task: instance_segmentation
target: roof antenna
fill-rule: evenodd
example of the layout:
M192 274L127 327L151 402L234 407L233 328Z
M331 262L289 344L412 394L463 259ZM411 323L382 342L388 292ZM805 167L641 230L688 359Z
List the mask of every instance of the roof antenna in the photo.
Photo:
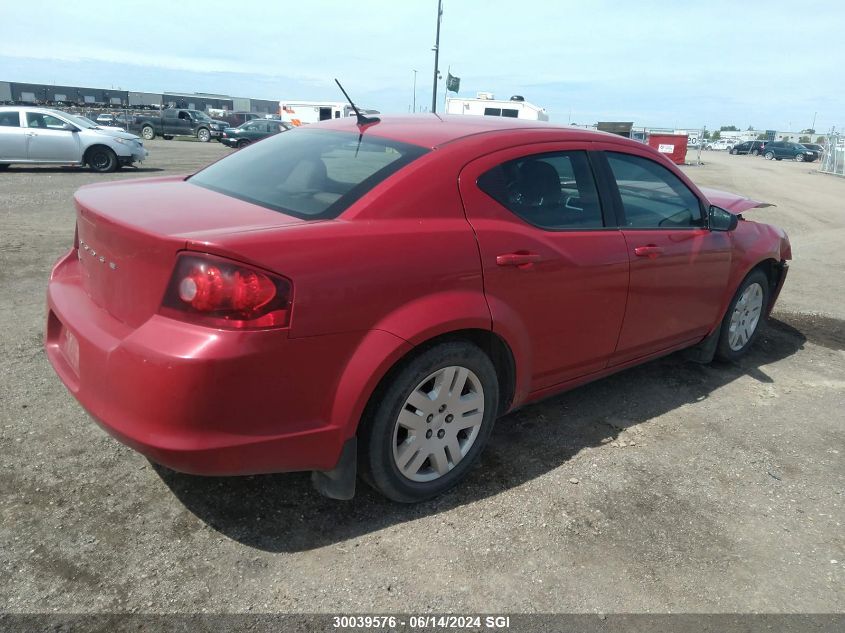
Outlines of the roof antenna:
M353 102L339 81L335 77L335 81L346 98L349 102L355 113L357 120L358 126L365 126L371 124L377 123L381 120L377 117L369 117L362 114Z

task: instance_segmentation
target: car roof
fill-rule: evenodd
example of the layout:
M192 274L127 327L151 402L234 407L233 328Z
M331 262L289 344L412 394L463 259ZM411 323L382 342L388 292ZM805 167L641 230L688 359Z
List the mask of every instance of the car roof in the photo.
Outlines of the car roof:
M562 140L587 140L620 142L642 147L642 143L609 133L538 121L523 120L506 117L499 117L475 115L451 115L418 114L414 115L394 115L379 116L379 122L364 127L363 133L433 149L442 145L480 134L507 133L520 130L545 130L558 133L557 137ZM358 133L360 129L354 117L345 117L308 125L322 129L335 129Z

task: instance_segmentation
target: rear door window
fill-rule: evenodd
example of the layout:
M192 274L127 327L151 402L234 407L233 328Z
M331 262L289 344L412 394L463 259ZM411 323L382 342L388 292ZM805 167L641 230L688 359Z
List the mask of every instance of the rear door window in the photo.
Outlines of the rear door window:
M190 178L190 183L303 219L320 219L336 217L374 186L428 151L421 147L376 137L352 133L320 130L299 129L283 134L278 134L213 164Z
M568 151L564 152L532 155L503 163L481 175L477 183L479 188L523 220L537 227L549 230L592 229L603 227L603 220L597 191L589 161L585 151Z
M5 127L20 127L20 117L19 112L15 111L8 111L4 112L0 112L0 126Z

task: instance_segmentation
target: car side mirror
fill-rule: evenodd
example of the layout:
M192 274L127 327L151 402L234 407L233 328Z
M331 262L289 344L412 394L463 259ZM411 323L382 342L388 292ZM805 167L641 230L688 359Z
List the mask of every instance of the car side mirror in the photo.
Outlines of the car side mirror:
M61 129L64 131L74 132L78 132L78 128L69 123L64 123Z
M738 216L727 211L719 207L711 205L708 212L709 228L715 231L732 231L736 229L738 225Z

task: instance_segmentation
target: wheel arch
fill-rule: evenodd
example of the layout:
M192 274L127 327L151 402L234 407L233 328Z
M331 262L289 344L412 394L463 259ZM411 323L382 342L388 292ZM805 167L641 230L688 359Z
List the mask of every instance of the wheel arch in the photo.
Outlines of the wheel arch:
M770 313L776 299L783 272L783 263L770 254L767 255L743 266L732 276L731 281L727 286L719 318L712 331L719 328L734 296L745 279L756 270L761 270L766 276L769 281L769 304L766 308L766 317Z
M362 420L377 402L393 376L415 358L436 345L452 341L465 341L475 344L491 359L499 379L499 414L504 413L509 409L513 400L516 380L516 362L510 346L501 336L488 329L476 328L463 328L440 333L413 345L407 341L382 330L372 330L367 334L348 364L339 382L332 410L332 424L344 428L343 437L344 441L355 435Z
M84 150L82 163L90 166L89 159L92 152L98 149L106 149L114 153L116 157L120 156L116 150L112 147L104 143L94 143Z

